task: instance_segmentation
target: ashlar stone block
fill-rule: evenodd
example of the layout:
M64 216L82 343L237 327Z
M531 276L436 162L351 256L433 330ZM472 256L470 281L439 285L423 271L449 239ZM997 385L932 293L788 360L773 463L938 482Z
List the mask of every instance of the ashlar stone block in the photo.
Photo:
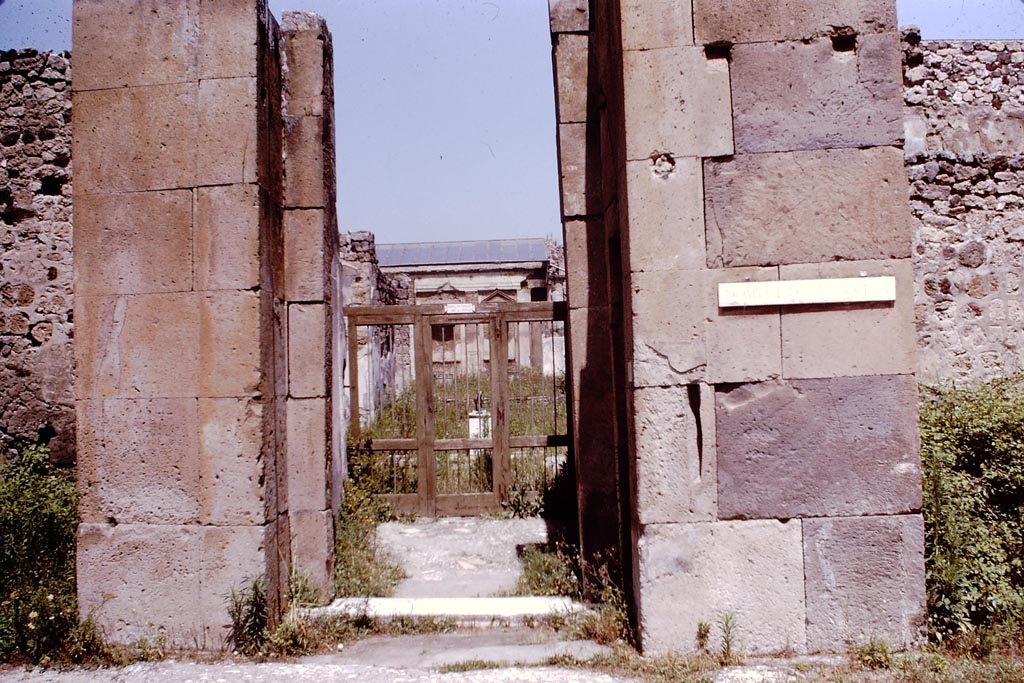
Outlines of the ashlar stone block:
M554 62L556 86L556 101L559 123L574 123L585 122L587 117L588 68L588 52L589 36L582 34L558 34L554 47Z
M327 428L325 399L320 398L307 399L289 399L287 403L287 468L288 502L290 515L302 511L322 511L329 507L327 472L328 463L326 454Z
M262 144L257 121L258 87L256 77L241 77L205 80L200 83L198 99L198 127L196 169L198 185L222 185L240 183L256 183L258 174L257 161L258 145Z
M761 521L658 525L645 526L638 544L642 647L645 653L688 652L695 650L697 627L700 622L714 623L726 612L736 616L737 629L735 648L750 654L776 652L784 650L804 651L806 644L803 555L800 522Z
M641 524L713 521L717 518L717 494L715 449L714 389L705 383L671 387L639 388L634 391L633 403L637 476L637 510Z
M783 376L787 378L815 378L841 376L914 374L917 360L917 333L914 321L914 276L912 259L899 260L839 262L782 266L780 270L782 280L892 276L896 277L896 300L892 303L784 307L782 313L782 350Z
M324 143L323 134L323 121L322 117L306 116L287 116L284 121L285 131L284 141L286 162L285 167L284 200L286 208L322 208L326 206L326 200L323 158Z
M630 220L629 269L635 271L697 270L704 267L706 259L702 168L700 160L694 157L675 158L669 155L663 155L652 159L626 162L627 192Z
M567 220L564 225L565 245L567 298L570 309L608 305L608 284L606 247L604 243L604 226L599 220Z
M325 34L329 35L322 19L316 24L309 20L305 25L296 19L306 18L309 13L286 12L283 19L282 42L288 69L283 74L287 109L289 114L299 116L320 116L324 114L325 58ZM328 70L333 67L328 64Z
M736 153L768 152L900 145L902 141L903 115L899 37L894 33L858 35L856 52L837 50L829 38L800 42L736 44L732 49L731 69L735 143Z
M926 639L926 605L924 549L924 525L920 515L865 517L803 520L807 605L807 636L809 650L841 650L849 643L863 643L872 638L879 638L899 649L919 646Z
M259 20L257 13L261 3L250 0L192 0L199 3L198 70L201 79L216 79L257 76L258 60L257 56Z
M716 402L716 428L720 519L759 519L915 513L921 506L921 476L917 430L917 387L913 376L879 376L799 380L719 387Z
M261 378L260 293L251 291L214 291L201 293L201 308L199 341L200 371L200 397L244 397L259 394Z
M653 50L624 52L623 59L626 147L627 161L654 159L666 153L674 157L705 157L733 154L732 110L730 92L730 65L727 59L709 59L703 49L691 47L676 47Z
M192 191L182 190L102 195L79 194L75 202L75 239L76 293L82 295L138 294L162 292L190 291L192 282Z
M253 184L232 185L198 188L197 193L195 243L195 290L248 290L259 286L259 195L257 186Z
M589 31L589 0L548 0L549 8L550 29L552 33L579 32Z
M265 544L265 526L235 526L223 527L205 526L200 529L200 577L199 606L202 611L204 634L208 644L220 643L230 630L231 622L225 606L225 596L229 596L232 589L239 590L249 580L264 573L266 563Z
M587 123L572 123L558 125L558 145L562 208L562 214L566 217L575 217L587 215Z
M901 151L893 146L869 149L849 149L739 155L727 160L704 161L705 212L707 219L707 262L709 267L806 263L910 257L909 213L906 206L907 184Z
M262 524L266 520L264 496L261 483L264 479L262 430L263 422L263 406L258 400L230 398L204 399L198 401L200 512L201 524L222 526Z
M325 316L325 304L293 304L288 306L288 366L289 396L296 398L311 398L325 396L326 385L324 361L327 335Z
M698 44L773 42L810 39L830 34L839 27L851 29L858 34L889 32L895 32L898 28L895 3L891 0L821 0L810 2L803 0L775 0L753 3L742 0L693 0L695 33Z
M324 246L325 238L324 211L320 209L309 209L305 210L287 210L284 215L286 294L288 301L318 301L324 299L326 280Z
M693 15L693 2L689 0L621 0L620 5L622 36L622 46L624 50L643 50L659 48L690 46L694 46Z
M292 570L308 577L312 586L324 601L329 600L334 594L334 521L330 510L291 512L289 516L291 536L291 552Z
M725 282L772 281L780 279L776 268L728 268L707 271L708 282L706 290L710 296L709 308L713 313L705 335L707 367L705 377L707 382L715 384L761 381L782 376L782 362L780 309L775 307L725 309L717 308L717 284Z

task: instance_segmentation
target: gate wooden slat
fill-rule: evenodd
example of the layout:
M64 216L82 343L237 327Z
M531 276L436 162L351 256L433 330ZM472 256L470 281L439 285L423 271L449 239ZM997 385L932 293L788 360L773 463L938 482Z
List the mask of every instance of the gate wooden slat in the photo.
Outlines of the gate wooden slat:
M504 313L499 313L494 316L491 326L491 388L493 400L492 413L494 421L493 430L493 451L492 455L494 492L500 500L506 500L511 482L508 412L509 401L508 390L508 324Z
M360 422L359 379L358 356L358 330L356 322L353 318L348 318L348 333L349 355L348 359L350 390L350 406L349 433L353 439L358 439L360 432Z
M415 355L416 381L418 457L417 488L420 499L420 514L431 517L435 515L436 495L436 464L434 454L435 427L434 422L432 339L430 323L422 316L418 316L415 323L414 332L416 343Z

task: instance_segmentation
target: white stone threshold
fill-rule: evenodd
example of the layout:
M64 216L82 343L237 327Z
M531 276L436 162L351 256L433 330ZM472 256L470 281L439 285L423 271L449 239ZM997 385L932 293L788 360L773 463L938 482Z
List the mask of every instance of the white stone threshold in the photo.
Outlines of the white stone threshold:
M299 610L298 614L306 618L323 619L334 617L366 617L385 620L400 618L441 618L452 619L460 623L486 623L490 622L527 623L535 620L556 617L564 617L585 612L587 606L564 597L470 597L448 598L341 598L326 606Z

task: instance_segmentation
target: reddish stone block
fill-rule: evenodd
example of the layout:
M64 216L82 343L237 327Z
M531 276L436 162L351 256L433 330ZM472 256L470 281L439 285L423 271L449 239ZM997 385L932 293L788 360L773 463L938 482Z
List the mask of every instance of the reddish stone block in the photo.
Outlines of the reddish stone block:
M261 485L264 478L263 445L263 406L259 401L249 399L222 398L218 399L198 399L199 465L199 511L201 524L222 526L263 524L266 520L264 493Z

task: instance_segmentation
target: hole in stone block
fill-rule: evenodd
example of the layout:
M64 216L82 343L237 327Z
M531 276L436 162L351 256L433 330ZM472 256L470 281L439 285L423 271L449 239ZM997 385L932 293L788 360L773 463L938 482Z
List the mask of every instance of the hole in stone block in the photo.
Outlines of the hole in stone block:
M851 29L847 27L841 27L836 29L831 38L834 51L839 52L855 52L857 44L857 34Z
M61 194L63 186L66 182L66 178L55 175L42 177L39 193L43 195L47 195L56 196Z
M687 388L688 401L694 419L698 462L698 476L701 476L703 472L703 434L701 418L701 388L699 384L689 384Z
M706 58L709 59L722 59L731 60L732 43L726 42L707 44L704 49Z

